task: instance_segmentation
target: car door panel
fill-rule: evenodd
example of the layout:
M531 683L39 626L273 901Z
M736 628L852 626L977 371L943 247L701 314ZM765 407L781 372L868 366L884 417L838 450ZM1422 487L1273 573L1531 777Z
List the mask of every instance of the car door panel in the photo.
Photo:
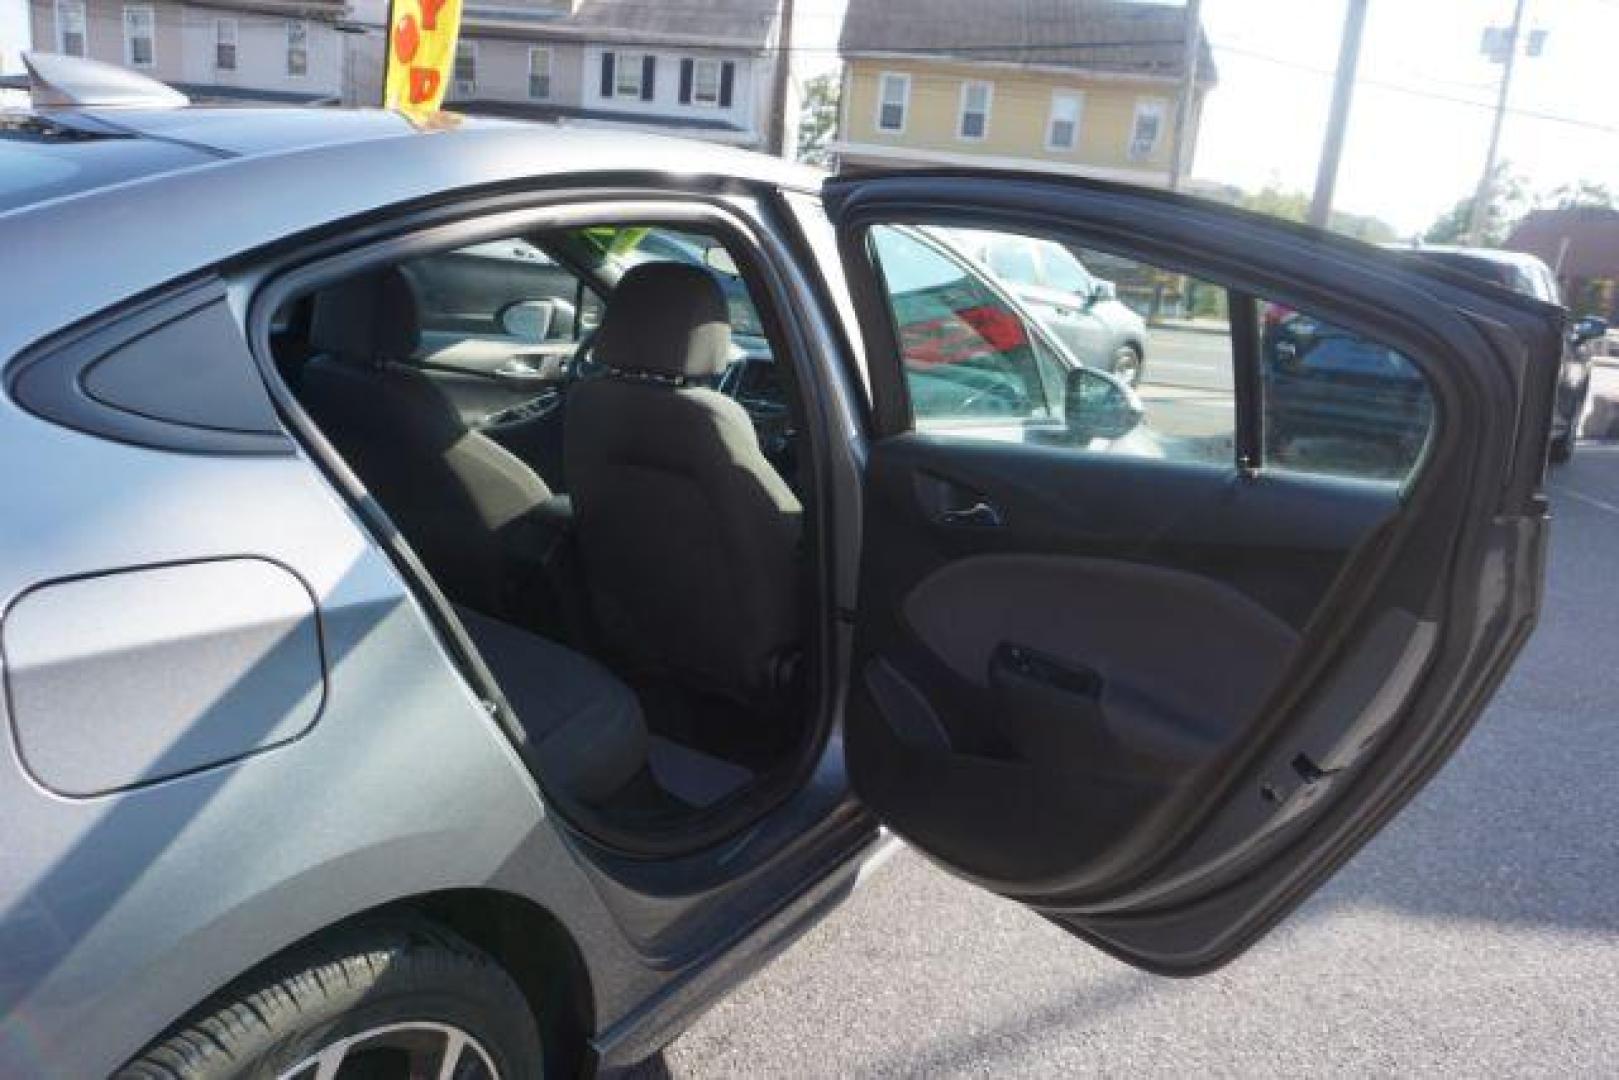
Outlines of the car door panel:
M870 451L853 683L846 713L846 747L857 792L889 825L956 873L1029 906L1124 959L1152 970L1189 973L1229 960L1322 881L1416 791L1465 733L1534 624L1544 547L1543 473L1562 314L1397 267L1386 254L1186 199L1085 182L946 175L844 181L828 190L873 372L876 434ZM1398 350L1417 364L1434 398L1433 428L1415 474L1403 482L1340 479L1239 464L1162 461L912 432L898 350L864 230L886 222L1015 228L1168 266L1247 296L1273 297ZM1256 400L1239 401L1237 448L1260 445ZM1259 355L1239 347L1238 392L1257 394Z

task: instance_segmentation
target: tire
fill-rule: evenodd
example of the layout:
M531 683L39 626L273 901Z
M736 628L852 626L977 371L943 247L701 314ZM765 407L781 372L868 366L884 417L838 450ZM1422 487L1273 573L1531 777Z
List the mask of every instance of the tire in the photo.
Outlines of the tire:
M359 926L297 950L259 972L237 981L176 1026L116 1074L117 1080L211 1080L315 1076L314 1060L323 1053L343 1053L339 1080L367 1080L409 1075L417 1071L438 1076L436 1064L458 1035L465 1037L457 1076L528 1080L542 1076L541 1042L527 999L509 975L488 956L454 934L421 920Z
M1142 377L1144 365L1142 352L1134 344L1126 344L1116 349L1112 359L1111 373L1119 378L1132 388L1138 387Z

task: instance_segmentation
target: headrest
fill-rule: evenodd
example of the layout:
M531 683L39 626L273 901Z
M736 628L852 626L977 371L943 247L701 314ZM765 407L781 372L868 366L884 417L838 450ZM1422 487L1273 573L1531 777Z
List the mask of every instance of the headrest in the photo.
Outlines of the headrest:
M409 359L419 347L420 329L416 298L408 280L396 266L342 281L316 293L309 341L313 349L345 359L367 362Z
M660 262L637 265L623 276L612 293L595 338L593 357L604 367L625 372L674 377L705 377L721 373L730 361L730 327L726 297L712 273L702 268L684 263Z

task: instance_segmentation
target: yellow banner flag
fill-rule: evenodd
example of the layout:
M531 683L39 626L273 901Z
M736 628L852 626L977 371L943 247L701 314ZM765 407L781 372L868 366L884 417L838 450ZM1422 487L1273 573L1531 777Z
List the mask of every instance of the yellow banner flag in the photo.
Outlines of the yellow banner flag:
M384 98L384 107L408 113L429 113L439 109L452 74L462 10L462 0L391 0Z

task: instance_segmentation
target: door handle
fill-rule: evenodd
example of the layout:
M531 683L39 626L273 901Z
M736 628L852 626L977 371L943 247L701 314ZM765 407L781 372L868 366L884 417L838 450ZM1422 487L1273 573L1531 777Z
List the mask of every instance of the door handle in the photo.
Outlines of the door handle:
M941 524L954 527L974 527L978 528L997 527L1004 525L1004 519L1000 511L993 505L981 500L968 507L944 510L937 519Z

